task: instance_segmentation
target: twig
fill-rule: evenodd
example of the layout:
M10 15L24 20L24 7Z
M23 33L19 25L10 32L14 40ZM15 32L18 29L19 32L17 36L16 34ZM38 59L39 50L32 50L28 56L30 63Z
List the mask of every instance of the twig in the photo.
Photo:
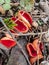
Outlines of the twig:
M41 15L45 15L46 16L48 14L44 13L38 13L34 12L30 14L34 15L38 15L37 14Z
M42 30L41 28L41 32L39 40L41 41L42 37ZM39 60L40 62L39 57L39 55L38 57L37 61L37 65L39 65ZM38 54L39 46L37 47L38 49L37 50L37 54ZM39 44L40 46L40 43Z
M47 33L47 31L45 32L40 33L42 32L39 33L33 33L32 32L30 33L22 34L12 33L16 36L24 36L35 35L41 35L42 33L42 35Z
M8 16L2 15L0 15L0 17L4 17L2 18L8 17L9 18L13 16L9 15L6 15Z
M41 42L42 36L42 29L41 29L40 40Z
M18 6L20 4L18 3L10 3L11 6Z
M32 17L37 18L45 18L47 16L43 15L35 15Z

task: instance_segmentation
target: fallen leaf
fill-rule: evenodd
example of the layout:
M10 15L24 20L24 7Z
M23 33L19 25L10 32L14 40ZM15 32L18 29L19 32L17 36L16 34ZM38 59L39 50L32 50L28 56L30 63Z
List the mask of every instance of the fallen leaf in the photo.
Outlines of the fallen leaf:
M5 11L1 5L0 7L0 12L1 14L5 14Z

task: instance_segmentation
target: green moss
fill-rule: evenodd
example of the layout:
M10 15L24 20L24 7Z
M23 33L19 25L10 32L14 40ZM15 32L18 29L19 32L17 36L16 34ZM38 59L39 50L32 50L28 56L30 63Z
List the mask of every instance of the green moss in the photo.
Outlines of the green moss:
M0 0L0 4L3 4L4 2L4 0Z
M20 0L20 7L18 8L22 9L25 9L26 11L31 12L32 8L34 4L34 0Z
M4 10L10 10L11 7L10 4L4 4L3 6Z
M10 3L12 1L10 0L5 0L5 3Z

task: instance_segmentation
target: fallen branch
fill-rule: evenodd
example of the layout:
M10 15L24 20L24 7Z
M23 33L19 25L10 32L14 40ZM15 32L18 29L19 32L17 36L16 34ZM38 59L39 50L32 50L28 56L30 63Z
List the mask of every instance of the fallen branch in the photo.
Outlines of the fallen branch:
M12 33L16 36L24 36L35 35L41 35L42 33L42 35L47 33L47 31L45 32L35 33L31 32L31 33L22 34Z

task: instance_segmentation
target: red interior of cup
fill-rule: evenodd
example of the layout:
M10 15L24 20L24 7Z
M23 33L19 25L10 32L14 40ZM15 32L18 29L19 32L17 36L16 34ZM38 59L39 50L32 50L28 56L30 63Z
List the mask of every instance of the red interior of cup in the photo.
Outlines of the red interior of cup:
M25 19L26 17L26 21L27 19L31 25L32 23L32 18L29 13L28 13L24 11L20 10L19 13L21 13L21 14Z
M17 25L16 27L15 25L15 29L19 31L20 32L27 32L28 28L27 30L27 26L22 22L24 21L18 20L15 22Z
M33 47L32 45L29 45L30 53L31 53L33 57L37 56L37 52Z
M16 42L12 39L8 38L10 39L1 39L1 42L5 47L10 48L11 48L16 45Z
M42 42L40 42L39 45L40 50L42 51L44 48L44 46Z
M13 17L11 18L16 24L17 25L13 28L19 32L26 33L28 30L28 28L26 24L24 23L22 23L24 22L20 20L17 18Z

